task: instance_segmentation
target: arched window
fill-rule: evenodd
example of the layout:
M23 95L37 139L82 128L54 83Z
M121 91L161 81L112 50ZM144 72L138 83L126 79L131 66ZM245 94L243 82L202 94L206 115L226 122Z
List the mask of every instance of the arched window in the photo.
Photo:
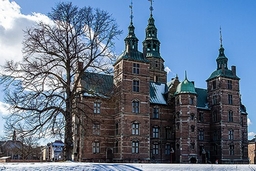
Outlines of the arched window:
M100 153L100 142L96 141L92 143L92 150L94 154L99 153Z
M132 153L139 153L139 141L132 141Z

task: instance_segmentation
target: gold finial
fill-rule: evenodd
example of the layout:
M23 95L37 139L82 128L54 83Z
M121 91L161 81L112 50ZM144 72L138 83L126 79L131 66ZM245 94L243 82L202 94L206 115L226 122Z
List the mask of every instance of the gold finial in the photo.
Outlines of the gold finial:
M131 23L132 25L133 21L133 4L132 0L131 0L131 4L129 6L131 10L131 16L130 14Z

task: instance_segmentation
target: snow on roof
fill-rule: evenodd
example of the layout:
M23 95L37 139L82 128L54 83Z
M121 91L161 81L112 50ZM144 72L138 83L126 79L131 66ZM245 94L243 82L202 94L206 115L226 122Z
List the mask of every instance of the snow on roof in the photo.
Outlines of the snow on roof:
M166 89L166 84L157 83L151 82L150 85L150 103L159 104L167 105L166 98L165 100L164 94L166 94L167 88Z

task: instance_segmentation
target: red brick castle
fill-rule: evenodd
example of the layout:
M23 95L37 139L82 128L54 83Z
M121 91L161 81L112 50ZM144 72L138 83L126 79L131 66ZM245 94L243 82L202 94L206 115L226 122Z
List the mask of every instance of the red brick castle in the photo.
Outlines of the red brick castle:
M74 134L74 159L81 161L110 162L154 162L177 163L216 163L248 163L247 118L246 108L241 102L239 86L239 78L236 73L236 66L228 67L228 59L225 55L223 46L221 41L218 56L216 60L217 64L216 70L212 72L207 80L207 89L196 88L193 82L188 79L185 73L185 80L179 81L178 76L167 82L167 74L164 68L164 60L160 54L160 43L151 8L151 12L146 29L146 36L143 42L143 52L138 51L138 41L132 19L128 28L128 34L125 40L125 49L114 64L114 75L106 75L86 72L81 80L81 85L86 92L94 91L94 96L87 92L79 100L84 101L84 116L82 122L76 122Z

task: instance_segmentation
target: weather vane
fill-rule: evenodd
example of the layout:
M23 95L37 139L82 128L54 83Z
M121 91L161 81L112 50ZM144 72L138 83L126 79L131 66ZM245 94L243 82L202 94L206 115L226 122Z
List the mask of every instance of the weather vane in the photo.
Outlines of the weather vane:
M220 43L222 47L222 35L221 26L220 28Z
M151 5L149 9L150 9L151 13L151 17L152 15L152 13L154 9L153 8L153 0L147 0L150 1Z
M131 10L131 14L130 19L131 17L131 23L134 23L132 22L133 18L133 4L132 0L131 0L131 4L129 6Z

